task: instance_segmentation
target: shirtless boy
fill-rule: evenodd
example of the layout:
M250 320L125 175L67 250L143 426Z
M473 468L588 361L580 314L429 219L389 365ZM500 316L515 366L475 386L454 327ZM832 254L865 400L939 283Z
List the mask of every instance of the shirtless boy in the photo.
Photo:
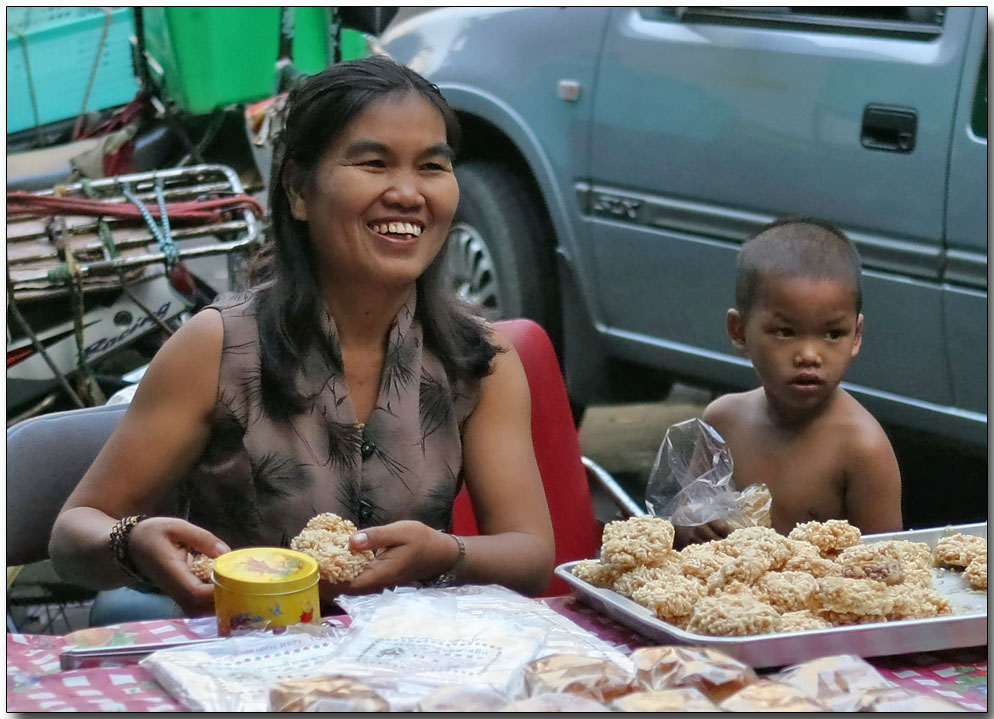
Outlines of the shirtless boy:
M738 257L734 308L727 312L727 328L734 346L750 358L762 385L755 390L721 396L706 408L702 418L724 437L734 461L734 482L740 490L753 483L766 483L772 495L772 526L783 535L789 533L796 523L844 518L865 533L902 530L900 472L892 446L878 421L839 385L862 340L860 261L855 247L841 231L816 219L786 219L769 224L744 245ZM706 541L728 533L722 522L682 529L683 541Z

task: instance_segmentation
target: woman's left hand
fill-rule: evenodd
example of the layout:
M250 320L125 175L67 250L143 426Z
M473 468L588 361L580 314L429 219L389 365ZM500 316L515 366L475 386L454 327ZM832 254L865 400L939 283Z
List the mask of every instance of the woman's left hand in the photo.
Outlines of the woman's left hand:
M375 554L374 559L357 578L347 585L338 587L344 594L360 594L377 592L385 588L410 584L416 581L433 578L449 570L457 560L459 549L458 544L451 536L417 521L405 520L377 527L370 527L353 535L350 541L353 551L372 550Z

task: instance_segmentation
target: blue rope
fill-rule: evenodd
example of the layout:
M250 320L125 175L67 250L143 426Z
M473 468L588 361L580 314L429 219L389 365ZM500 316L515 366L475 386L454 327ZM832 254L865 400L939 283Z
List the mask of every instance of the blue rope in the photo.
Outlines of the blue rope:
M166 210L163 188L163 180L157 177L155 185L155 192L160 212L161 225L157 223L146 207L127 185L122 185L122 192L129 201L137 207L157 242L160 250L165 257L167 267L171 267L179 261L179 253L172 238L169 220Z

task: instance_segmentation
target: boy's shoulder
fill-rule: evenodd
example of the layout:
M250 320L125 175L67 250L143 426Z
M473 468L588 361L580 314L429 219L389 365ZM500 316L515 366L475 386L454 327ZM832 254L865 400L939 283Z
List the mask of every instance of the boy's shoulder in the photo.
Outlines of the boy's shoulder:
M702 420L718 430L731 424L738 425L743 423L747 424L755 421L757 414L761 411L764 398L763 389L759 388L750 391L725 394L718 397L711 401L705 408L702 415Z
M883 429L878 420L853 396L841 388L837 388L839 394L833 424L843 431L854 449L863 448L870 449L882 442L889 442Z
M763 399L764 393L762 387L751 390L740 392L723 394L711 401L704 410L705 415L711 413L723 414L729 412L737 412L757 408Z

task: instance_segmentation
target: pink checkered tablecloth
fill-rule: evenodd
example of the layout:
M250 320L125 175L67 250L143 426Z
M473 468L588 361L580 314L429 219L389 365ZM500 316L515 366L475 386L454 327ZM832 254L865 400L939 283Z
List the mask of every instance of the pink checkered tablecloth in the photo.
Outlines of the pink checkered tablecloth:
M183 707L166 693L144 668L135 663L108 662L61 672L59 658L61 650L68 646L125 646L215 636L214 618L192 620L180 619L137 622L107 627L87 629L62 636L7 634L7 712L56 711L184 711ZM969 710L987 712L987 651L985 647L878 658L869 661L888 679L902 686L950 700ZM647 643L645 638L567 596L544 600L548 605L571 620L621 649L630 651Z
M7 712L59 711L183 711L184 707L168 695L146 670L135 663L113 665L110 661L88 667L66 671L60 671L59 655L64 647L126 646L198 638L216 634L215 620L211 617L208 621L179 619L139 622L77 631L63 636L7 634Z

